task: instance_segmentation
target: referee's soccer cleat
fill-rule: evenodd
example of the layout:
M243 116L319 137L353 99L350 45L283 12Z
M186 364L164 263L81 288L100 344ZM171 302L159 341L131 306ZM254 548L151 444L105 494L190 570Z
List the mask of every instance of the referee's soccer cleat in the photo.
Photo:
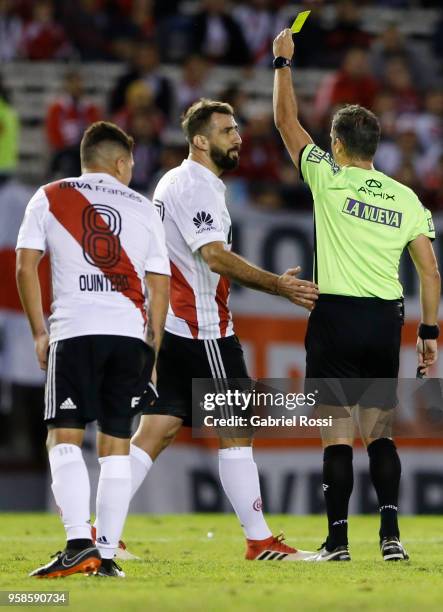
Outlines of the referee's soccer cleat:
M30 577L43 578L54 578L63 577L78 573L89 574L96 574L100 567L102 562L98 549L94 546L81 550L68 549L64 551L59 551L50 557L55 559L44 566L38 568L29 574Z
M397 537L393 536L394 537L386 537L381 541L380 546L381 553L383 557L384 561L390 561L409 560L409 556L401 543Z
M125 561L136 560L141 560L141 558L135 555L128 551L125 543L120 539L118 547L115 553L115 558ZM95 545L96 539L96 530L95 526L91 526L91 537Z
M104 559L99 569L94 575L98 577L108 577L125 578L126 576L125 572L122 569L114 560Z
M327 542L324 542L318 550L318 552L305 559L306 561L311 562L341 561L351 561L351 559L347 545L336 546L333 550L329 551L326 546L327 546Z
M270 536L269 538L262 540L251 540L247 539L247 548L245 558L248 560L271 561L301 561L315 553L298 550L285 544L283 534L279 534L278 536Z

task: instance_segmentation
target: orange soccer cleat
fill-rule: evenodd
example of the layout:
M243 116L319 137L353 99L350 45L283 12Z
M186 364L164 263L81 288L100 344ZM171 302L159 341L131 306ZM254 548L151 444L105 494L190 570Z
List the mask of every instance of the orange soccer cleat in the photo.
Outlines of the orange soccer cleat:
M284 543L284 535L280 534L277 536L272 536L263 540L251 540L247 539L247 548L245 558L248 560L285 561L302 561L313 555L313 552L298 550Z
M91 574L96 574L102 563L101 557L99 552L95 546L80 550L69 550L60 551L53 555L54 560L30 573L29 576L39 578L52 578L65 577L76 573Z

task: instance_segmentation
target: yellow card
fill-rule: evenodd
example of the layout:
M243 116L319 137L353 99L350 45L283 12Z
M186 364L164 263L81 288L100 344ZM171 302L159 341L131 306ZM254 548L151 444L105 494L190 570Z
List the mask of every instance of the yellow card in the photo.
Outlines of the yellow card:
M294 34L299 33L303 26L311 11L307 10L299 13L293 23L291 27L291 32Z

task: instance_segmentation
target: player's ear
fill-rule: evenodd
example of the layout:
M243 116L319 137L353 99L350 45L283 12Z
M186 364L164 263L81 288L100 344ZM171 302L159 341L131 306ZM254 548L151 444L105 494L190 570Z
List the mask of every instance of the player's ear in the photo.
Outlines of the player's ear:
M336 152L336 153L340 154L342 154L344 153L344 149L343 144L340 139L341 138L335 137L334 140L334 144Z
M199 134L198 134L193 137L192 142L193 146L200 150L205 151L209 150L209 142L206 136Z
M122 175L122 171L124 171L124 159L120 157L119 157L115 159L114 164L117 175L121 176Z
M115 159L114 165L116 173L116 178L120 178L124 179L126 177L127 173L127 168L128 162L127 158L123 157L119 157Z

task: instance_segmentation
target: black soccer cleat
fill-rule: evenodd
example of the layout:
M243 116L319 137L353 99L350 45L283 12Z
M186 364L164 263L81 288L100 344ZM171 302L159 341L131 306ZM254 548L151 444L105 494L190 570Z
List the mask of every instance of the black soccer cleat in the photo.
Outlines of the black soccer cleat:
M391 537L386 537L381 541L380 546L381 553L383 557L384 561L390 561L409 560L409 556L400 541L398 537L395 536Z
M94 575L100 577L108 577L125 578L125 573L119 565L113 560L107 559L102 561L102 564L98 570Z
M52 578L63 577L78 573L89 574L95 574L100 567L102 561L100 553L96 547L91 547L81 550L68 549L64 551L59 551L50 557L54 560L30 573L29 576L39 578Z
M327 541L322 544L317 553L315 553L310 557L309 557L304 561L313 562L340 561L351 561L351 559L347 545L341 545L336 547L331 550L327 550Z

